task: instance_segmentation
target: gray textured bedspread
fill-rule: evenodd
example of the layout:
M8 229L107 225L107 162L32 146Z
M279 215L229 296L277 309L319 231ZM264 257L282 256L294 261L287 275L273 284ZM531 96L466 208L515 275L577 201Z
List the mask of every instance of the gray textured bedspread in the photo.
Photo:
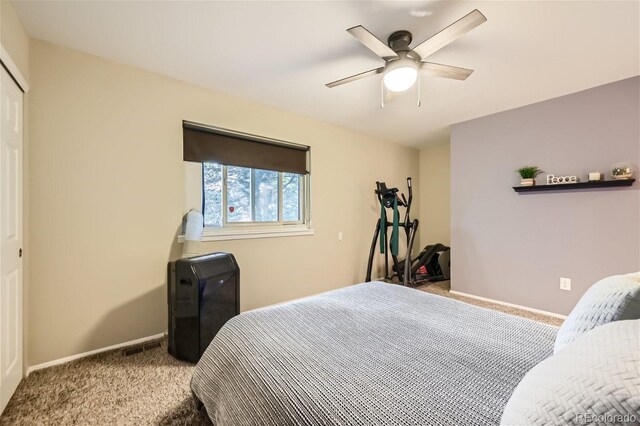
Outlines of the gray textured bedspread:
M215 425L498 425L503 409L513 390L528 370L552 354L556 328L401 286L373 282L353 286L301 300L248 312L230 320L217 335L195 368L191 384L194 394L204 405Z

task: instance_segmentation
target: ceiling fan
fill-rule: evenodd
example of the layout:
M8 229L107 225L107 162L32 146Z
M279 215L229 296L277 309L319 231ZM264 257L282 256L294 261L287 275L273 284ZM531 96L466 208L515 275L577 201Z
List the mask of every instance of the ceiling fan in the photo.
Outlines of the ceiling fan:
M408 48L412 40L412 34L408 31L403 30L392 33L388 38L388 46L381 41L362 26L356 26L346 30L369 49L385 61L384 66L347 77L325 84L330 88L338 86L367 77L379 74L384 74L382 81L382 98L381 107L384 107L385 89L392 92L400 92L408 90L418 80L418 106L420 106L419 72L431 76L461 80L468 78L474 70L447 65L428 62L424 60L430 55L486 21L486 17L476 9L412 49Z

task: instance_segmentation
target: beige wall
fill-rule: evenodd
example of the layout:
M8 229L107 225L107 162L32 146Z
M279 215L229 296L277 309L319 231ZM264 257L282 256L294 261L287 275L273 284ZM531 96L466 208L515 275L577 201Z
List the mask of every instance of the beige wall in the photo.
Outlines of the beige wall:
M13 61L19 69L25 79L29 80L29 38L21 23L11 2L7 0L0 0L0 41L2 45L10 55Z
M185 192L181 121L185 119L312 146L312 213L315 235L307 236L205 243L205 251L233 251L241 267L241 309L246 310L363 281L369 245L378 210L373 192L376 179L402 184L407 175L418 176L418 152L269 107L32 39L31 62L31 215L31 270L29 360L31 365L166 331L166 262L181 255L181 246L176 241L183 214ZM344 232L344 241L337 241L337 232ZM382 158L386 166L378 166Z
M450 147L449 142L420 150L420 223L419 227L420 241L425 245L439 242L446 245L450 245Z
M28 366L28 337L29 317L28 312L30 252L29 239L29 127L29 93L23 97L23 237L22 246L24 254L22 259L23 265L23 368L25 371ZM29 76L29 56L30 40L15 11L11 2L6 0L0 0L0 43L10 56L24 78L30 83Z

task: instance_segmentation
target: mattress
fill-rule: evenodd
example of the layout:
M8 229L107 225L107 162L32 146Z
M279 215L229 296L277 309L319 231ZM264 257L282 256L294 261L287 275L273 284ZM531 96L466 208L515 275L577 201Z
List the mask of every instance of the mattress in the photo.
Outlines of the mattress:
M557 328L540 323L397 285L373 282L357 285L276 306L250 311L233 318L221 329L194 369L191 385L195 398L202 403L213 423L217 425L369 425L378 424L411 425L496 425L511 394L523 376L534 366L552 354Z

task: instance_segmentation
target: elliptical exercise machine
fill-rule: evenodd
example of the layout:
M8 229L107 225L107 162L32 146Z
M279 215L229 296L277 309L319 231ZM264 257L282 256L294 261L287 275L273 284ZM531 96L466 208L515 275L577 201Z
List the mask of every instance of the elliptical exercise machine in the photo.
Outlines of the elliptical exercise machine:
M367 269L366 282L371 281L373 260L377 245L385 257L385 279L390 280L396 277L404 286L413 285L424 282L433 282L450 278L450 248L440 243L426 246L417 257L412 259L412 251L415 237L419 223L418 219L410 220L410 214L411 204L413 199L411 177L407 177L408 200L403 193L398 194L398 188L388 188L384 182L376 182L376 194L381 206L380 217L377 222L370 250ZM403 228L406 236L406 260L398 260L400 228ZM398 207L405 207L404 221L400 224ZM395 274L389 275L389 251L393 262L392 270ZM387 209L392 209L392 220L390 223L387 216ZM387 232L388 228L392 228L391 234Z
M413 199L411 177L407 177L407 184L409 196L407 200L402 192L399 197L397 188L388 188L384 182L376 182L376 194L381 206L380 217L377 222L370 250L367 269L366 282L370 282L375 249L379 239L380 252L385 255L385 279L392 279L395 275L406 286L410 284L411 272L411 262L403 262L402 269L398 259L400 227L404 229L406 236L406 258L411 260L411 253L419 222L416 218L411 222L410 215L411 204ZM405 207L404 221L400 224L398 207ZM389 251L393 262L393 269L396 273L392 276L389 275ZM388 221L386 209L392 209L392 222ZM388 239L388 228L393 228Z

